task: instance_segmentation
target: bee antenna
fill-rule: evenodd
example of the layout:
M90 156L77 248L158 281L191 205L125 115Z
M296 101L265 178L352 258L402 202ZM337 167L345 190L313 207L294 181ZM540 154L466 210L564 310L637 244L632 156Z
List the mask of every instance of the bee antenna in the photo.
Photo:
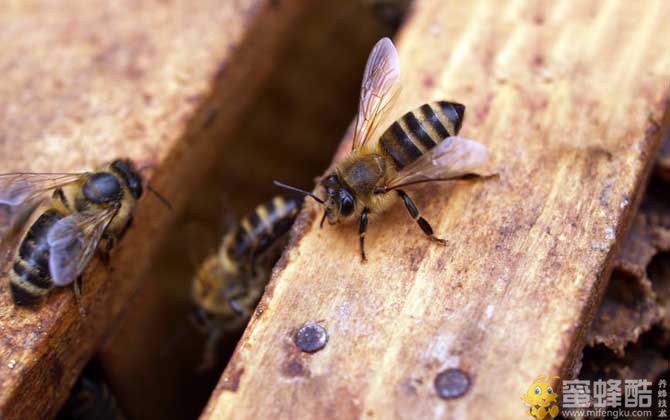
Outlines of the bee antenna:
M282 183L274 179L273 183L278 186L282 188L303 194L309 196L315 200L320 204L325 204L324 200L323 200L311 192L295 187Z
M173 210L171 203L160 193L149 184L147 183L146 185L147 189L155 195L169 210Z

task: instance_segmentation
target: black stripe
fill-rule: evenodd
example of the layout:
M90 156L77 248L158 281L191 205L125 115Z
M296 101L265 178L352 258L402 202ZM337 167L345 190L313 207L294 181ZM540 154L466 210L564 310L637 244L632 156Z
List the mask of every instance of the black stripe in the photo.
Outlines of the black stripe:
M274 204L274 200L271 200L265 203L266 212L271 219L272 216L276 211L277 210Z
M419 148L418 149L409 136L400 125L397 121L392 124L391 128L391 132L398 141L397 145L398 144L408 156L409 159L408 163L415 160L422 155L422 153Z
M245 254L249 250L251 241L248 234L242 225L240 224L235 232L234 240L227 251L229 255L236 257L240 257Z
M27 238L22 241L22 242L19 248L19 257L24 260L31 258L36 247L34 241Z
M47 275L49 271L48 267L50 254L48 244L46 240L46 234L44 234L40 240L36 243L33 240L27 239L22 242L19 251L19 259L29 266L38 269L43 275Z
M50 254L50 250L45 242L44 246L39 249L38 252L34 252L29 258L22 260L28 267L39 270L40 275L48 277L50 275L49 264Z
M416 117L412 110L404 115L402 119L406 123L409 130L421 143L425 148L429 150L433 148L436 144L430 136L428 132L425 131L420 121Z
M425 104L420 108L423 115L426 119L431 125L442 139L443 139L449 136L449 133L433 110L429 104Z
M15 304L20 305L33 305L37 303L41 300L41 296L37 296L32 294L26 290L17 285L10 281L10 288L13 300Z
M26 265L37 268L42 276L48 276L49 272L48 266L49 254L49 247L47 241L48 232L54 224L62 218L61 214L55 210L51 209L44 212L31 226L19 247L19 257Z
M283 235L289 231L295 219L294 215L290 214L286 216L279 219L273 224L272 229L272 233L273 241Z
M438 103L443 113L449 120L452 124L454 128L456 134L459 132L462 124L465 110L465 106L461 104L452 102L444 101L439 101Z
M255 209L250 216L249 220L250 224L251 225L254 232L257 232L261 226L262 226L263 222L258 214L258 213Z
M27 263L18 261L13 264L13 270L16 276L38 288L47 290L52 287L52 283L47 269L46 273L41 266L38 274L33 273L24 265Z
M36 246L42 241L46 240L46 235L48 231L56 222L62 218L61 214L55 210L51 209L46 211L35 221L26 234L25 240L29 240L34 242Z
M414 144L410 138L397 121L396 120L385 133L380 141L384 150L390 155L398 169L400 169L420 157L422 153Z

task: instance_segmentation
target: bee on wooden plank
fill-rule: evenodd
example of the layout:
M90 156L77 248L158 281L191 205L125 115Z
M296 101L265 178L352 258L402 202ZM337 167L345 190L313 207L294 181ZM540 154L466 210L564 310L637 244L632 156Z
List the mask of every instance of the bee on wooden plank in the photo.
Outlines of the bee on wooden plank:
M72 284L81 309L81 275L96 251L100 251L103 261L108 261L108 256L115 243L121 239L132 223L132 215L138 199L142 196L144 186L141 174L130 160L116 159L95 172L75 173L20 173L0 174L0 238L7 257L13 257L9 270L9 285L13 300L18 305L34 305L39 303L53 287L62 287ZM21 237L22 227L39 208L40 213ZM13 246L18 238L18 247Z
M238 331L246 325L270 278L271 270L281 253L286 235L293 223L303 203L303 197L277 196L257 207L224 235L221 245L216 254L209 256L200 267L192 283L192 296L195 303L194 320L208 335L208 339L201 369L208 369L216 363L216 350L221 337L228 332Z
M473 172L487 161L489 155L485 146L473 140L457 136L464 118L465 106L459 103L444 101L438 101L427 103L407 113L393 123L379 136L375 136L375 131L398 91L400 71L399 58L395 47L390 39L384 37L374 47L368 59L363 78L351 152L336 165L335 170L322 178L320 182L325 191L325 199L312 193L275 181L275 185L311 196L324 208L321 226L326 218L331 225L359 218L359 243L362 260L366 260L364 241L370 217L387 209L395 196L402 199L409 213L429 239L445 245L445 240L437 237L428 221L422 217L414 202L404 190L408 186L427 182L468 179L481 177Z

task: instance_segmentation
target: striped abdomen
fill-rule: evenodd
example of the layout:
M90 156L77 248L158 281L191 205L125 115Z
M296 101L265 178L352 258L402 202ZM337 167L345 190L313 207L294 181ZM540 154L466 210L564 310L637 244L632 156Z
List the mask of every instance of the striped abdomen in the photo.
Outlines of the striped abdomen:
M255 208L253 212L242 220L236 230L231 233L235 238L231 241L223 241L228 242L229 246L226 253L235 258L259 255L269 247L289 230L292 225L303 202L303 197L286 197L278 196Z
M53 287L49 267L49 246L47 242L47 233L54 224L64 216L56 210L51 209L44 212L31 226L24 237L18 249L10 275L10 287L14 302L19 305L29 305L37 303Z
M458 103L443 101L429 103L407 113L391 125L382 135L379 141L380 149L394 162L395 168L399 170L411 163L424 153L449 136L454 136L459 132L464 116L465 107Z

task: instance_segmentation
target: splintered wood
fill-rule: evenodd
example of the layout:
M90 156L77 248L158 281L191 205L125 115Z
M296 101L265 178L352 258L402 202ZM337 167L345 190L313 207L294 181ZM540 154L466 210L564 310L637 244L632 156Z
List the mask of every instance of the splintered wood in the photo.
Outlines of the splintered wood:
M305 7L306 1L283 1L279 4L257 0L226 2L211 0L199 1L197 7L186 1L154 3L128 0L91 5L88 1L76 0L65 6L57 2L29 1L3 2L0 6L0 68L2 72L0 86L0 171L67 172L88 170L117 157L129 157L148 169L153 186L170 200L174 211L167 211L156 198L147 193L140 202L133 227L112 256L110 270L94 261L85 273L83 303L87 316L81 318L70 289L53 291L44 304L34 310L14 306L4 276L0 288L0 419L51 418L64 400L79 373L136 290L162 234L207 169L212 166L244 109L252 102L256 88L268 72L294 16Z
M524 418L525 407L520 397L539 374L573 377L575 364L611 271L619 242L625 237L659 144L659 132L651 120L668 125L667 103L670 84L670 5L662 0L639 4L611 1L551 2L467 2L428 0L416 2L398 38L403 86L393 117L432 99L453 99L468 106L462 134L487 144L500 178L481 182L425 185L408 191L438 234L449 241L445 248L425 239L400 202L370 223L366 239L369 261L361 264L357 247L356 225L319 227L319 206L309 203L294 226L291 244L276 268L273 279L218 386L202 418L464 418ZM293 342L296 331L309 321L317 322L328 332L327 346L315 353L302 353ZM439 374L452 367L470 388L446 389ZM438 397L454 390L465 394L449 400ZM347 136L338 158L350 148Z

